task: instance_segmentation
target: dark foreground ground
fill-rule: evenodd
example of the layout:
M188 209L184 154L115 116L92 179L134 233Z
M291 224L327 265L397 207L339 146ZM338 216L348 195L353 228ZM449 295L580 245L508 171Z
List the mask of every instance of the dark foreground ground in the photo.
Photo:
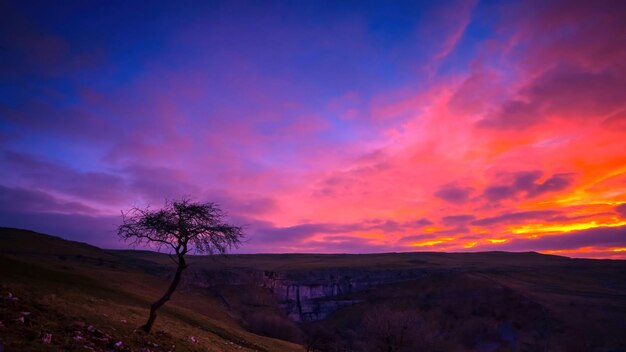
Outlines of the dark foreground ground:
M217 258L193 257L181 288L159 315L153 333L148 335L134 331L147 316L147 308L166 288L173 266L167 255L142 251L110 251L28 231L0 228L0 346L6 351L292 351L519 351L626 351L626 261L585 260L529 253L402 253L359 255L236 255Z

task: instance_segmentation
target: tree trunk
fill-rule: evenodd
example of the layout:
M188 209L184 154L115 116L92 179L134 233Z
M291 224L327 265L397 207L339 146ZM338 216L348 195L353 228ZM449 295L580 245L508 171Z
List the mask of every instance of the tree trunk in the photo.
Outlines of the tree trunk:
M156 311L168 301L180 282L183 270L187 267L183 256L179 255L178 258L178 264L176 272L174 277L168 289L162 297L151 305L149 317L147 321L144 325L139 328L143 329L147 333L151 332L152 327L157 316Z

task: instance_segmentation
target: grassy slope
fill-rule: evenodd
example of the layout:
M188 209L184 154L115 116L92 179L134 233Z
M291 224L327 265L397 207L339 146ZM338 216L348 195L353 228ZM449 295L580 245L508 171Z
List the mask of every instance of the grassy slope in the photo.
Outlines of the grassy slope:
M138 350L149 347L151 351L170 350L174 344L176 351L231 351L254 350L277 351L301 351L301 346L252 334L242 329L214 299L200 291L185 289L176 293L173 301L164 307L155 325L155 330L163 333L149 335L133 332L135 328L143 323L147 315L147 308L165 289L168 283L157 276L147 273L145 268L168 269L140 259L130 260L114 252L105 251L92 246L20 230L0 229L0 321L0 337L4 342L7 351L47 351L51 349L74 350L85 350L84 345L92 346L97 350L105 350L118 340L123 342L122 350ZM97 341L88 330L89 324L100 331L110 341ZM30 311L31 327L26 326L17 321L23 311ZM43 344L40 337L45 333L53 333L52 345ZM18 297L19 301L7 300L9 292ZM191 343L189 336L197 336L198 343ZM86 340L74 341L76 335L84 336Z

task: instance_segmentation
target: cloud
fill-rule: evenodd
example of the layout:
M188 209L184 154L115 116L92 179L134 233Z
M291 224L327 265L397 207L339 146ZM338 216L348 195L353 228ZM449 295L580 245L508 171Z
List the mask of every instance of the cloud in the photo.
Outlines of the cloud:
M515 238L510 240L503 244L493 245L480 245L472 248L479 251L492 250L519 251L537 251L560 250L572 250L587 247L626 247L626 226L621 227L601 227L590 229L569 232L556 235L549 235L536 238Z
M39 213L43 212L60 213L71 213L94 214L99 212L95 209L80 203L71 201L63 201L56 198L49 194L40 191L21 188L11 188L0 185L0 212L12 212L17 211L26 213L31 212Z
M4 14L2 23L0 23L0 40L2 44L3 59L5 63L0 68L0 77L7 77L14 78L20 75L30 75L37 74L55 78L65 74L69 74L86 68L97 67L102 61L98 50L92 46L80 48L74 46L65 38L51 31L47 31L34 20L25 15L22 7L3 2L0 6L0 11Z
M403 236L399 238L398 242L405 245L409 245L416 242L443 241L440 243L435 243L435 245L445 246L447 242L453 243L457 240L456 236L463 235L462 238L467 238L467 234L471 233L471 229L463 225L459 225L454 227L442 230L434 231L426 233L421 233ZM408 247L405 249L412 249L412 247Z
M521 46L526 50L514 53L522 57L522 61L529 67L550 67L559 62L566 60L597 69L622 63L626 55L626 51L623 46L616 45L622 38L626 25L624 21L624 14L626 10L626 6L623 2L605 1L594 2L580 1L565 1L561 0L539 5L534 3L520 2L509 7L509 12L500 23L500 30L513 31L517 40L515 44ZM586 20L586 26L579 26L582 19ZM521 12L528 16L511 16Z
M254 241L258 241L272 243L278 243L287 242L298 243L317 235L327 235L340 234L344 235L357 232L379 231L385 233L392 233L407 230L413 230L433 224L432 222L422 217L421 219L398 222L392 220L370 219L361 222L347 223L304 223L296 225L284 227L276 227L271 222L257 221L252 220L250 227L253 232Z
M550 192L554 192L564 190L572 184L572 174L556 174L551 177L547 179L542 183L538 184L533 184L527 191L527 196L532 197L540 195L544 193Z
M535 3L519 1L500 8L500 20L497 24L498 31L510 35L499 53L502 61L514 64L517 84L499 104L484 115L477 126L506 130L518 129L518 132L550 123L569 121L583 123L592 120L603 120L610 114L623 111L626 104L626 66L622 65L626 58L626 48L619 44L623 39L626 23L624 16L626 6L623 2L603 1L597 2L575 1L553 1L539 6ZM517 16L522 12L526 16Z
M29 154L6 151L0 154L0 159L10 170L10 177L12 181L26 187L51 191L68 195L92 202L120 203L127 198L127 184L122 177L112 173L100 172L79 171L61 163L55 163L47 161ZM5 169L1 174L7 174L9 170Z
M615 212L617 212L622 218L626 219L626 202L615 207Z
M6 151L0 155L0 160L11 169L10 180L25 188L34 189L66 195L65 197L76 198L86 203L99 203L111 206L119 206L140 200L145 203L154 204L160 204L167 198L202 194L201 188L187 181L187 172L165 167L153 166L137 163L118 169L114 172L87 171L78 170L62 163L56 163L33 155L9 151Z
M484 189L483 195L486 199L492 202L497 202L505 199L514 198L517 193L516 189L512 186L506 185L496 185L494 186L489 186Z
M578 119L603 119L609 114L623 110L626 106L626 78L620 78L611 72L602 72L598 73L579 67L565 67L559 66L543 74L520 90L519 95L524 98L516 98L505 102L494 112L479 122L479 126L509 129L530 127L546 119L555 118Z
M40 133L45 135L52 134L71 139L76 142L89 143L97 142L102 143L121 137L121 126L112 123L106 119L76 107L71 107L56 106L49 102L41 101L33 97L25 101L13 101L9 103L3 103L0 99L0 113L3 117L5 123L13 127L20 134L27 133L31 134Z
M207 201L211 201L219 204L231 214L236 214L239 216L246 216L250 217L268 214L279 210L278 202L275 198L253 194L237 194L223 190L205 191Z
M492 185L485 188L482 195L490 202L498 202L507 199L515 198L521 194L528 198L540 196L545 193L560 191L569 187L573 181L573 175L563 173L555 174L542 182L537 182L543 174L539 171L529 171L527 172L520 172L512 174L512 179L509 183Z
M469 222L475 219L475 216L471 214L465 214L461 215L456 215L446 216L442 217L442 223L446 226L455 226L467 224Z
M384 253L389 252L404 251L404 247L378 243L365 238L346 236L324 236L323 238L313 240L300 244L300 252L318 253L322 252L329 253Z
M611 129L626 130L626 110L623 110L610 115L604 120L603 125Z
M257 228L255 242L261 238L263 243L288 243L297 244L317 234L328 233L340 233L345 232L335 225L329 224L302 224L286 227L273 227Z
M398 242L400 243L407 244L422 241L432 240L437 237L431 233L426 233L428 234L419 234L404 236L400 238Z
M464 203L468 201L469 197L473 190L471 187L462 187L455 184L448 184L440 187L434 194L437 197L451 203Z
M433 222L425 218L421 218L413 221L408 221L404 223L405 226L411 228L419 227L423 227L431 225L433 225Z
M505 102L493 113L489 115L478 123L478 127L505 128L524 128L532 125L541 120L542 116L535 106L525 101L513 99Z
M490 105L490 101L484 97L490 97L496 95L496 92L500 91L498 74L495 70L487 68L477 63L473 65L469 74L458 87L448 102L447 105L451 112L461 115L469 113L475 114L481 112Z
M546 220L552 217L559 215L561 211L551 210L535 210L537 211L532 211L514 212L504 213L497 216L489 217L473 221L471 225L480 226L490 226L503 223L507 224L523 222L530 220Z
M123 170L128 180L129 187L135 194L140 196L145 199L148 203L159 204L166 198L176 198L182 196L201 194L201 189L198 185L187 183L187 171L167 167L146 165L138 163L134 163Z
M478 1L474 0L463 0L459 1L454 1L449 5L456 9L450 12L448 6L438 6L431 10L425 20L427 24L418 28L418 34L420 41L429 43L428 48L434 48L435 52L432 53L432 57L428 62L425 69L432 76L439 70L441 65L454 51L461 41L466 31L472 20L472 15Z

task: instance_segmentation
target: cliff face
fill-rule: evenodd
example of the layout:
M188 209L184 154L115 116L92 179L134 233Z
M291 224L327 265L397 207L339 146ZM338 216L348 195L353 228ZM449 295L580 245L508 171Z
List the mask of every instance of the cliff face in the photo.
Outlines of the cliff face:
M364 278L351 277L346 275L340 276L328 273L321 273L316 275L303 273L299 275L293 273L286 275L282 273L268 272L265 276L263 285L271 291L278 298L280 306L293 321L309 321L322 320L337 309L354 303L357 301L343 297L351 293L363 290L369 287L373 284Z
M279 299L281 309L294 321L312 321L321 320L340 308L357 302L359 301L341 298L338 292L341 292L339 285L334 284L326 285L317 285L299 284L291 282L280 282L274 284L272 291L276 294Z
M412 269L360 269L339 268L333 269L310 271L261 271L237 269L230 269L226 271L194 270L186 274L186 283L207 288L218 285L254 285L268 290L277 298L280 307L293 321L315 321L324 319L338 309L359 302L350 297L351 294L369 289L376 286L410 280L422 277L428 274L424 270Z

